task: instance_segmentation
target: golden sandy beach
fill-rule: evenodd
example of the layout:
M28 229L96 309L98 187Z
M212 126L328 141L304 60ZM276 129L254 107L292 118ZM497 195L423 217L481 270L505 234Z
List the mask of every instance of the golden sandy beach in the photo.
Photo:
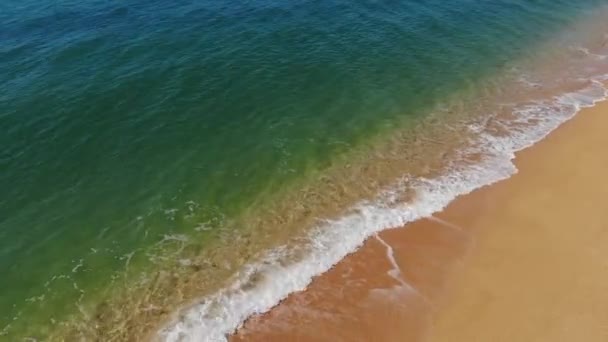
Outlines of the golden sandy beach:
M608 101L584 110L541 142L517 154L515 162L520 172L511 178L461 197L433 218L420 220L404 227L382 232L379 236L369 239L361 249L346 258L328 272L316 278L306 291L293 294L269 313L251 318L230 340L237 341L422 341L608 341L608 151Z
M463 198L455 203L439 217L477 230L477 244L466 261L466 265L451 282L449 302L439 313L433 328L431 341L608 341L608 183L606 179L608 172L608 103L604 102L582 112L535 146L518 154L516 161L520 173L508 180Z

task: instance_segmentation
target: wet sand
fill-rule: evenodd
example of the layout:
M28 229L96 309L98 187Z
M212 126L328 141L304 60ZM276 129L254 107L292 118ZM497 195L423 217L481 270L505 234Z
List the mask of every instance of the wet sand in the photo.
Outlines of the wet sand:
M608 173L608 154L604 150L608 143L608 102L584 110L541 142L517 154L515 162L520 172L509 179L460 197L442 212L404 227L388 230L368 240L361 249L345 258L330 271L316 278L306 291L293 294L268 313L251 317L230 341L565 341L608 341L608 183L604 179Z

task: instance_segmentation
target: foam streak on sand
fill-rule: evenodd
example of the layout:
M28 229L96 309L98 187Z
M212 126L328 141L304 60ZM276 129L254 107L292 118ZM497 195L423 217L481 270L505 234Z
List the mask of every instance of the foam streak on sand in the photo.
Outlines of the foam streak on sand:
M471 131L477 133L478 139L472 148L462 151L462 156L483 153L483 158L478 162L465 165L454 162L449 171L434 179L408 179L406 183L417 190L414 202L396 205L392 199L404 190L400 185L386 191L373 201L360 203L347 215L335 220L328 220L318 226L309 237L304 253L286 248L274 249L262 262L249 265L237 275L232 286L202 300L198 303L184 310L159 332L159 339L167 341L223 341L250 316L267 311L293 292L304 290L315 276L325 272L347 255L357 249L369 237L382 230L403 225L420 218L428 217L444 208L458 196L468 193L478 188L507 178L516 173L517 169L513 163L514 153L539 141L561 124L574 116L582 108L589 107L608 97L608 91L600 81L603 77L590 82L587 87L575 92L569 92L553 98L550 102L540 102L519 107L514 113L517 117L503 124L516 123L517 127L509 130L509 135L496 135L486 131L483 124L471 124Z
M374 234L375 237L386 249L387 258L391 264L392 268L388 273L391 277L397 281L400 285L406 287L410 287L404 279L399 266L395 258L393 248L377 234Z

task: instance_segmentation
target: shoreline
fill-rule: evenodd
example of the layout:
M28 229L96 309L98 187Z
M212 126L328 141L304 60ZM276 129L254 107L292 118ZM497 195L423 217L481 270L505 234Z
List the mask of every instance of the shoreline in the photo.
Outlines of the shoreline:
M381 296L402 296L404 291L415 293L430 307L426 311L433 312L435 307L425 291L417 291L417 285L440 289L443 285L443 274L447 274L455 260L462 258L468 248L462 240L476 240L462 225L433 215L443 211L461 197L511 177L519 171L514 163L518 152L534 146L571 119L608 97L605 64L591 52L573 59L567 54L560 54L562 61L556 65L547 65L523 79L526 73L518 70L507 70L499 85L488 84L485 94L477 99L456 99L439 113L457 115L448 116L452 121L431 121L427 134L446 133L428 152L424 139L412 139L406 134L395 133L395 140L387 138L386 152L376 156L378 162L371 162L379 170L401 171L399 178L380 183L366 164L352 172L366 181L356 182L356 177L323 179L332 194L322 200L307 191L294 195L295 202L283 202L284 213L304 213L313 226L301 236L289 234L289 222L274 216L270 209L268 218L283 228L280 235L288 239L286 243L271 249L266 249L234 274L228 285L215 292L181 306L159 327L157 339L180 341L184 338L214 340L223 340L244 324L244 330L261 317L270 316L292 298L311 303L310 293L316 282L341 264L356 264L360 248L369 245L372 238L376 240L376 254L383 254L377 268L384 269L383 275L372 275L351 279L344 275L340 276L348 281L363 283L374 277L383 279L377 287L365 285L372 289L391 290ZM402 240L407 244L401 247L389 238L394 227L412 227L411 222L434 227L434 236L427 237L432 248L438 247L438 255L426 261L428 250L423 249L411 260L400 260L399 254L407 254L416 244L417 234ZM367 191L367 182L380 189L373 197L355 202L337 217L324 219L311 214L311 207L297 200L301 195L325 210L346 197ZM410 285L411 277L419 277L415 272L404 271L403 264L414 267L424 263L446 268L438 272L441 276L434 275L419 267L418 272L425 273L421 284ZM558 66L568 67L560 79L553 76ZM591 46L589 51L604 53L601 48ZM252 223L264 226L263 221L253 219ZM448 246L464 244L453 251ZM355 307L365 298L352 303ZM334 288L327 285L326 294ZM370 295L370 290L357 295ZM323 298L323 294L311 296Z
M460 330L463 324L459 308L465 308L472 315L479 314L475 309L466 306L476 295L470 285L481 280L470 274L475 262L483 264L483 257L479 256L489 235L495 234L489 217L500 210L522 183L529 187L529 179L540 177L534 170L544 154L555 156L554 146L567 144L587 126L594 127L592 118L601 123L601 112L608 112L608 101L603 101L590 108L585 108L546 137L532 146L516 153L515 163L520 171L511 177L488 186L484 186L451 202L445 209L429 218L421 219L400 228L386 230L367 240L363 247L348 256L329 271L317 277L305 291L292 294L268 313L252 317L244 325L230 340L234 341L279 340L286 338L295 338L302 341L327 339L331 336L335 340L355 340L367 337L390 341L443 340L458 340L454 332ZM476 337L477 329L471 327L471 335L462 337L463 341Z

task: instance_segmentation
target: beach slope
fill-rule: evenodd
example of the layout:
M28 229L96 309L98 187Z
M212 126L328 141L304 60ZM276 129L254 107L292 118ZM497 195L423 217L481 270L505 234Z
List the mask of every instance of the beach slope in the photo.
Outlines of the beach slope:
M608 341L608 183L604 180L608 172L608 133L608 102L602 102L591 108L584 109L573 119L564 124L539 143L518 153L514 161L519 171L513 177L457 198L444 211L402 227L385 231L367 241L363 247L343 260L330 271L316 278L306 291L295 293L268 313L252 317L230 340L265 341L299 340L303 341L498 341Z
M608 103L603 102L586 109L533 147L518 153L515 162L519 170L518 174L509 179L466 196L453 203L440 217L476 232L476 244L451 282L448 304L438 312L431 335L434 341L608 341L608 228L608 152Z

